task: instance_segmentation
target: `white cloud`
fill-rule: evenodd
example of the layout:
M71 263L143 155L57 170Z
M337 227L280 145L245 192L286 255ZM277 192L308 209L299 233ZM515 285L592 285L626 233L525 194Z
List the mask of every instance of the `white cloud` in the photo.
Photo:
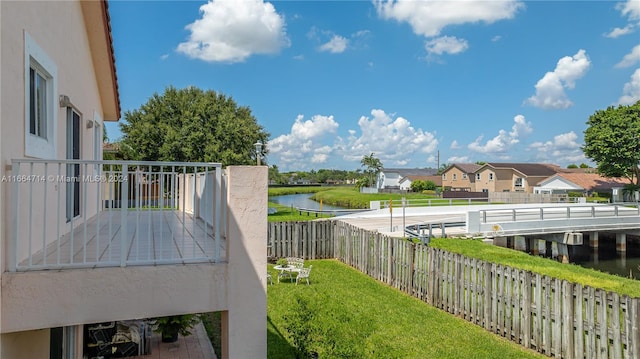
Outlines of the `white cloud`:
M341 53L345 51L347 47L349 40L344 37L338 35L334 35L328 42L320 46L319 49L320 51L334 53Z
M617 68L624 68L634 66L640 64L640 45L636 45L631 51L630 53L625 55L621 61L617 64L614 66Z
M495 155L506 154L509 149L514 145L520 142L520 138L523 138L530 134L533 130L529 121L528 123L523 115L518 115L514 117L514 124L509 132L502 130L499 131L498 135L489 140L485 144L481 144L484 136L479 136L475 141L468 145L469 149L475 152Z
M623 90L623 94L617 102L621 105L631 105L640 100L640 67L631 75L630 81L625 84Z
M525 137L532 133L533 129L530 122L526 122L525 116L521 115L516 115L514 118L514 125L512 126L512 130L509 134L511 138L516 138Z
M491 40L492 42L496 42L500 40L501 40L502 36L498 35L494 36Z
M304 55L302 54L298 54L300 55L293 56L293 59L298 60L304 60Z
M325 137L335 134L339 126L332 116L315 115L309 120L305 121L303 116L299 114L292 125L290 134L281 135L268 142L268 147L270 156L274 156L279 158L279 166L303 169L308 167L309 162L318 164L326 162L333 151L332 147L323 144L322 142Z
M443 54L457 54L465 51L469 48L468 42L464 39L460 39L454 36L444 36L425 42L425 48L428 54L442 55Z
M565 89L573 89L575 86L575 81L583 77L589 69L591 63L585 51L581 48L573 57L565 56L559 60L553 72L548 72L535 84L536 94L524 101L526 104L545 109L565 109L573 105L565 93Z
M627 0L616 4L616 9L620 12L622 16L627 18L629 22L625 27L621 28L617 27L612 30L604 35L605 36L611 38L616 38L620 36L626 35L634 32L636 27L640 26L640 2L637 0Z
M423 163L431 161L435 164L433 153L437 151L438 142L434 135L426 131L412 127L407 119L388 114L381 110L373 109L370 117L362 116L358 122L359 129L348 129L348 138L335 137L339 125L332 116L315 115L309 120L305 120L302 115L297 116L291 128L290 133L279 136L268 142L269 155L273 163L277 163L280 168L284 170L289 169L293 170L313 168L315 165L343 160L354 164L350 167L359 167L362 156L374 153L387 166L404 166L414 161L418 158L424 158Z
M169 56L169 54L164 54L160 56L161 61L162 60L166 60Z
M458 1L414 1L374 0L378 15L384 19L391 19L401 22L407 22L412 28L415 34L427 37L434 37L440 35L442 29L448 26L482 22L489 24L500 20L513 18L516 12L525 5L515 0L473 1L466 1L462 3Z
M290 43L286 33L284 17L278 14L271 3L260 0L245 0L241 1L225 0L210 0L207 4L200 6L201 18L186 26L190 33L188 40L178 45L177 51L185 54L189 57L211 62L241 62L254 54L271 54L279 52L283 47L287 47Z
M636 0L628 0L625 2L621 2L616 5L616 9L618 9L622 14L624 16L628 17L629 20L640 20L640 3Z
M551 140L543 142L534 142L529 147L530 150L536 151L536 159L542 162L550 162L554 163L563 162L566 164L577 163L581 163L586 161L586 159L580 145L577 141L578 137L575 132L572 131L567 133L557 135Z
M359 161L365 154L375 153L385 166L401 166L405 164L417 153L431 153L437 150L438 141L432 133L414 128L408 120L402 117L394 117L379 109L375 109L371 111L371 117L362 116L358 122L361 133L360 137L355 137L356 131L352 132L347 141L342 146L344 159L350 161Z
M605 37L612 38L617 38L617 37L632 33L634 31L635 27L634 25L630 24L622 28L617 27L612 30L604 35Z
M460 149L461 147L457 140L453 140L450 146L450 149Z
M468 156L450 156L446 161L447 164L460 163L466 163L470 162L470 160Z

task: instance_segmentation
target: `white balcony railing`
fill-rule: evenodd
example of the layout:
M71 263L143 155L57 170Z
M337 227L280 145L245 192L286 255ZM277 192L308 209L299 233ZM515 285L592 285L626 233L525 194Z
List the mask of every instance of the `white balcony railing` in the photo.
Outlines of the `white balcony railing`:
M11 206L11 236L7 250L9 271L139 265L147 265L226 261L224 218L226 213L221 164L211 163L196 163L64 160L20 160L12 160L12 173L3 179L10 186Z

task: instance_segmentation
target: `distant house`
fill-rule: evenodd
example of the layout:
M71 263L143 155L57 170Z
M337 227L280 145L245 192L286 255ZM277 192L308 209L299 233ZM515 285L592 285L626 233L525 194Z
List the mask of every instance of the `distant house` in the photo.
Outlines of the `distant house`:
M411 191L411 184L415 181L420 180L433 182L438 187L440 187L442 183L442 177L438 175L429 175L425 176L421 175L409 175L404 177L400 180L399 185L400 190L407 191Z
M475 191L475 172L483 166L473 163L454 163L445 169L441 176L441 185L444 187L454 191Z
M379 173L377 179L377 189L400 189L400 182L404 177L411 176L432 176L437 174L437 169L423 169L415 168L411 169L395 168L383 168Z
M453 190L477 192L521 192L532 193L534 188L538 183L555 174L562 171L557 165L534 163L497 163L495 162L482 165L466 163L455 163L448 167L442 174L442 185L446 188Z
M622 194L618 191L630 182L621 178L612 178L604 177L596 173L567 172L565 173L557 173L540 182L534 189L534 193L539 193L562 194L570 192L582 192L585 196L589 196L595 192L611 194L613 196Z

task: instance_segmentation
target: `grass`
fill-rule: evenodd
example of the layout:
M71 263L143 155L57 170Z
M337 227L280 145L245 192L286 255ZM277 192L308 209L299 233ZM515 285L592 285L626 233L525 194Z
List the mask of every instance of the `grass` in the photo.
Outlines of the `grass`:
M628 295L632 297L640 297L640 281L610 274L572 264L563 264L550 259L530 255L526 253L485 243L479 240L439 239L431 239L430 246L465 255L471 257L499 264L503 264L580 284L615 292L621 295Z
M317 201L323 200L323 203L333 205L356 209L357 208L369 208L370 201L380 201L389 200L398 201L399 206L402 197L409 199L421 199L438 198L433 196L417 193L396 194L384 193L380 193L370 194L360 193L358 189L354 187L332 187L325 191L315 193L311 198Z
M310 186L296 186L292 187L268 187L268 196L277 196L295 194L314 193L322 191L330 190L332 187Z
M268 214L268 222L277 222L300 221L308 221L317 219L322 218L329 218L330 216L326 214L318 214L318 215L305 213L301 214L296 210L290 207L270 202L269 201L268 206L270 208L276 208L277 212L273 214Z
M199 316L207 333L208 338L211 342L215 352L217 355L221 355L222 351L221 352L222 344L221 342L222 338L221 334L222 330L221 312L210 312L208 313L204 313Z
M298 285L285 281L268 285L267 294L268 359L295 358L294 340L305 345L312 352L318 353L319 358L545 358L532 351L525 349L462 319L453 316L381 283L335 260L306 261L305 266L314 265L310 277L311 285L302 284ZM291 335L286 328L295 329L296 335ZM276 273L270 265L269 269L275 279Z

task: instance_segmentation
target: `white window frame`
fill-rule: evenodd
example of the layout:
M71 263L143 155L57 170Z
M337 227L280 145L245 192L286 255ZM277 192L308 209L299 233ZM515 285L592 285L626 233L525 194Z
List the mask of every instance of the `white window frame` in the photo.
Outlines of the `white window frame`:
M476 180L481 180L481 175L482 174L478 173L476 175Z
M516 177L514 181L514 187L519 188L524 188L524 178L520 177Z
M43 159L53 159L57 158L57 129L58 107L57 81L58 77L57 72L57 66L41 47L37 44L29 34L25 31L24 36L24 48L25 52L24 56L25 90L25 156ZM30 110L31 106L30 93L30 71L32 68L38 73L46 79L46 113L46 136L39 136L31 134L30 129Z
M457 180L457 174L454 173L452 176L452 180L455 181Z
M489 173L489 181L493 181L494 179L494 175L493 173Z
M447 178L446 173L443 173L442 176L442 180L446 180Z
M465 180L467 179L467 174L465 173L462 174L462 179Z

